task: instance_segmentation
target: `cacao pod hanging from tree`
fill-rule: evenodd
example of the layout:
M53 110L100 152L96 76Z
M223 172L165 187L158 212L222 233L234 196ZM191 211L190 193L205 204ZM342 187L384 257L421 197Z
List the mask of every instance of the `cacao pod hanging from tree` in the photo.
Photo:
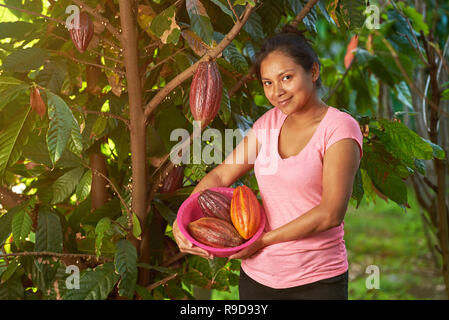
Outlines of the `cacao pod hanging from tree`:
M212 217L203 217L188 224L188 230L192 237L198 241L202 243L211 247L219 248L223 248L232 247L238 246L243 243L243 238L239 234L233 225L221 219L216 218Z
M82 11L79 15L79 24L77 25L75 17L72 21L71 27L69 28L70 34L72 41L77 49L81 53L85 52L94 34L94 28L93 23L89 15Z
M171 193L175 191L181 187L183 182L185 167L183 166L175 166L168 174L162 183L161 187L159 188L159 192L162 193Z
M192 80L189 99L190 105L190 109L194 119L197 121L201 121L201 127L204 128L210 123L217 114L220 108L222 93L222 85L223 87L221 76L219 72L217 63L214 61L200 62Z

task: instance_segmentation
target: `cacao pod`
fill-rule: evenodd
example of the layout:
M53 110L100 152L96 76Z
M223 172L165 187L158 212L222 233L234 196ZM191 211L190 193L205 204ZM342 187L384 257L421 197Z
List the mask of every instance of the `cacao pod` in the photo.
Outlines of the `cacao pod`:
M171 193L175 191L181 187L183 182L185 166L176 166L170 171L164 180L161 187L159 188L159 192L162 193Z
M208 61L199 63L199 64L192 80L189 99L190 105L190 109L194 119L197 121L201 121L201 127L204 128L210 123L217 114L220 108L222 93L222 81L216 61Z
M89 15L85 12L81 12L79 15L79 26L76 25L76 19L74 18L71 25L70 30L69 28L70 35L75 46L79 52L83 53L87 48L94 34L94 28L93 23Z
M203 213L206 217L215 217L226 221L232 223L230 215L230 209L231 199L222 194L218 192L208 189L201 192L197 201Z
M46 106L40 94L40 90L36 87L32 87L30 90L30 103L32 110L38 114L42 119L45 114L46 112Z
M244 185L234 189L231 204L231 220L234 226L241 236L246 240L252 237L257 231L261 222L261 208L257 198L250 188Z
M218 248L236 247L243 243L243 239L236 230L233 225L221 219L216 218L212 217L203 217L188 224L188 230L191 236L198 241L202 243L211 247Z

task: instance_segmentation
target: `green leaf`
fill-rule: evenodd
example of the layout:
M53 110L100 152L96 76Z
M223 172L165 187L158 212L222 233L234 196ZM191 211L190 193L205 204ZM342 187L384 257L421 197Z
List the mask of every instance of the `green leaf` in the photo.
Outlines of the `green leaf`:
M235 17L234 15L227 5L226 5L219 1L221 0L211 0L211 2L212 2L219 7L222 11L233 19L235 19Z
M414 111L414 109L412 103L412 96L409 88L405 81L401 81L401 82L397 84L396 83L394 87L397 92L397 98L406 106L409 111Z
M36 70L40 68L48 57L48 53L44 50L40 48L34 47L30 47L32 48L20 49L15 51L9 55L4 59L3 64L1 68L6 71L15 72L28 72L31 70Z
M50 207L40 207L38 215L38 225L36 233L35 241L35 251L43 251L58 252L62 252L63 242L63 237L61 224L59 216L55 213L51 211Z
M223 56L234 68L234 69L240 73L245 74L248 72L248 63L245 57L244 57L233 43L230 43L223 51ZM215 31L214 35L214 39L216 42L220 42L224 39L223 35Z
M254 41L263 41L265 37L265 36L262 24L262 18L258 14L254 12L250 16L247 22L243 27L245 31L249 34Z
M0 216L0 246L2 246L4 242L11 235L12 229L12 220L14 216L21 208L20 206L15 206L17 207L12 208L6 213Z
M95 236L96 234L95 241L95 249L97 256L100 256L101 252L102 242L105 235L108 230L110 229L111 225L111 220L107 217L105 217L100 220L97 224L95 230Z
M142 232L142 231L141 227L140 222L136 214L133 212L132 214L133 230L132 230L134 237L139 238Z
M227 125L231 117L231 111L232 113L230 100L227 89L223 87L223 91L222 96L219 113L219 116L225 125Z
M351 197L357 201L356 209L359 206L363 197L364 193L363 185L362 176L360 169L360 167L357 171L354 181L352 194Z
M132 299L135 289L135 284L136 286L138 272L137 267L137 252L135 247L127 240L120 240L116 245L117 250L116 252L114 261L116 270L120 274L121 278L119 285L119 295L127 297Z
M22 153L22 149L28 141L29 135L34 127L33 115L31 113L31 106L24 108L18 108L17 113L10 121L8 126L0 131L0 177L5 173L6 168L14 164L20 157Z
M255 1L253 0L235 0L233 5L235 6L238 5L246 6L246 4L250 4L251 6L255 6Z
M92 174L91 170L87 170L84 174L76 187L76 192L77 202L81 202L83 201L89 196L91 188L92 178Z
M14 239L14 241L17 245L22 242L25 241L26 238L29 234L31 230L32 222L32 220L27 211L22 206L22 210L16 212L12 220L12 231Z
M22 300L24 296L24 288L21 279L22 278L18 275L14 275L14 276L4 283L0 284L0 300Z
M99 138L104 135L103 134L106 128L108 123L108 119L106 118L107 117L99 116L92 127L91 132L91 137L94 136L97 138Z
M78 167L67 172L57 179L53 185L53 198L51 202L53 204L62 202L73 193L84 173L84 168Z
M403 11L410 19L414 30L418 33L423 30L424 36L428 36L429 32L429 28L425 21L424 22L424 18L422 14L416 11L416 9L410 6L404 6Z
M0 88L0 93L2 97L2 98L0 102L0 111L6 106L10 103L15 100L19 97L28 93L29 86L25 84L20 84L16 85L11 85L6 88L2 92ZM0 85L1 87L1 82Z
M365 148L365 155L362 159L361 168L364 168L375 187L386 196L400 205L405 205L407 202L407 188L403 177L398 175L398 167L395 167L398 160L391 156L391 154L384 150L380 144L373 144L373 146L367 145ZM366 191L365 184L365 179L364 182L364 188Z
M156 200L153 203L156 208L164 219L171 225L176 218L177 215L176 212L174 212L168 207L160 201Z
M96 225L99 220L104 217L108 217L112 220L116 218L122 213L120 200L116 197L114 198L113 198L109 201L105 203L102 207L97 209L92 213L86 216L85 215L81 221L83 224Z
M366 8L365 0L347 0L339 2L340 8L340 13L342 17L344 22L349 30L358 30L363 27L366 18L364 13Z
M177 44L181 32L180 28L176 22L176 7L173 5L163 11L154 18L151 23L150 29L155 35L161 39L162 43L166 44L170 43Z
M187 12L189 16L191 24L192 29L206 44L211 45L213 37L214 31L212 24L206 10L200 0L186 0L186 4Z
M80 281L80 288L75 290L68 290L62 300L105 300L108 296L117 282L119 277L115 272L113 263L107 263L103 265L98 267L93 270L88 270L84 272L81 276Z
M4 22L0 23L0 39L9 38L14 38L18 40L23 40L27 38L30 33L32 33L35 27L32 23L30 23L22 21L15 21L13 22Z
M418 159L429 160L433 158L434 152L432 146L421 137L402 123L398 122L391 122L384 119L380 119L379 122L385 129L385 134L388 134L388 139L385 135L379 136L386 146L386 149L393 154L409 157L413 157Z
M50 124L47 133L47 143L53 165L58 161L66 147L70 137L72 136L74 130L80 131L77 123L70 109L64 100L60 97L47 90L48 102L48 115L50 119Z
M67 69L68 69L66 61L61 57L53 58L53 57L45 62L43 69L38 71L35 80L39 85L46 88L50 90L56 94L60 93L63 83L67 76Z
M438 145L428 140L421 137L423 141L430 145L432 149L433 155L433 157L442 160L446 157L444 149Z
M9 280L10 279L16 271L20 264L18 260L19 259L15 259L11 261L10 261L5 271L2 273L1 274L0 284L2 284Z

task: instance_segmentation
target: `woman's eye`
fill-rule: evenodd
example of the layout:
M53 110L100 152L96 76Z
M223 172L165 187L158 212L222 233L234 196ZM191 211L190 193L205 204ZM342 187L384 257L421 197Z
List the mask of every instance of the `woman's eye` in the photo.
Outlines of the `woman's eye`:
M271 82L269 81L265 81L263 82L264 86L267 86L271 84Z
M291 76L289 75L285 75L283 78L283 80L287 80L291 78Z

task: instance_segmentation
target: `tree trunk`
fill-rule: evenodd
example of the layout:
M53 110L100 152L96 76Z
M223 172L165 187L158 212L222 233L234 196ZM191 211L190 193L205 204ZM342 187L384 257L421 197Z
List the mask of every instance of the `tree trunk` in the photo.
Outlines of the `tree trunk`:
M137 43L136 4L135 0L119 0L121 26L122 28L121 41L126 72L127 85L129 98L130 118L130 132L132 167L132 185L131 189L132 199L132 212L135 213L140 223L142 231L142 238L147 238L146 233L148 233L147 210L147 166L145 150L146 142L146 126L142 103L142 91L139 73ZM148 270L142 268L139 272L139 277L138 284L144 286L148 285ZM141 254L140 245L130 235L130 239L135 244L141 262L149 262L149 256ZM143 250L144 254L149 251Z

